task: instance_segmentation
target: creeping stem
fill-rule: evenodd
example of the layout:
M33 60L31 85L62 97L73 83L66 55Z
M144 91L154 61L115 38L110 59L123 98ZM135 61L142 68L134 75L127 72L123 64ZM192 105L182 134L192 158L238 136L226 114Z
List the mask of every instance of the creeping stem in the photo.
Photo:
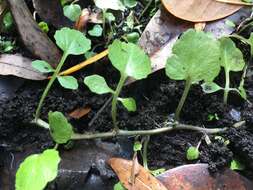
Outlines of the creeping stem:
M124 85L125 81L127 77L123 74L121 73L120 81L119 82L115 91L113 95L112 104L111 114L114 128L114 130L118 131L117 130L119 129L117 125L117 121L116 117L117 113L117 101L120 93Z
M39 119L41 112L41 108L42 110L43 103L45 99L48 94L48 93L52 86L60 71L68 55L64 53L55 71L47 85L40 99L39 104L36 111L35 117L35 121L36 121Z
M190 89L192 83L190 78L189 77L186 81L186 82L183 94L181 98L177 108L176 111L175 116L175 120L177 120L178 122L180 115L181 111L186 99Z
M224 96L223 100L225 105L227 104L228 99L228 95L230 88L230 80L229 73L229 69L225 69L225 81L226 79L225 84L226 82L224 90Z

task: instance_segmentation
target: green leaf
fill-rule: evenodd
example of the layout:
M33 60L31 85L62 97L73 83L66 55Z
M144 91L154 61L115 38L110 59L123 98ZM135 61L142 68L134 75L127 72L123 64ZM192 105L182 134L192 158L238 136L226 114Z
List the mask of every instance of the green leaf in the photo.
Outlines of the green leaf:
M47 23L42 21L43 22L41 22L38 24L42 31L46 33L50 32L49 31L49 28Z
M82 11L80 6L77 4L72 4L64 6L63 10L64 12L64 16L65 16L70 19L70 20L74 22L80 17L81 13L81 11Z
M114 93L114 92L107 84L105 80L102 76L96 75L90 75L92 76L85 77L84 82L93 93L100 94L110 93Z
M73 131L72 126L67 120L64 115L60 112L49 112L48 116L50 131L52 137L56 143L61 144L67 143L71 138L73 134Z
M189 149L188 147L187 154L187 160L191 160L189 161L194 160L195 160L199 158L199 152L198 148L194 147L190 147Z
M134 27L135 22L134 19L134 13L135 12L131 11L127 18L126 23L128 27L128 28L133 29Z
M99 37L102 35L103 29L100 25L96 24L98 25L94 25L94 26L90 31L89 29L88 33L90 36Z
M220 39L221 45L221 66L222 66L228 71L240 71L244 69L245 63L244 61L242 52L236 47L234 42L229 38L222 38Z
M130 43L120 42L119 40L115 40L112 45L109 46L109 57L114 67L119 70L121 74L135 78L137 80L146 78L151 72L151 63L149 58L141 48L136 45L132 43Z
M55 38L56 42L57 45L63 50L65 54L70 55L78 55L83 54L88 51L91 47L91 41L85 37L82 33L76 30L64 27L60 30L56 31L54 38Z
M5 30L7 31L11 29L13 25L13 18L10 12L7 12L4 16L3 21L3 25Z
M219 86L219 85L214 82L205 82L207 83L203 83L201 86L203 91L208 94L211 93L213 93L223 89L223 88Z
M220 56L220 47L219 42L210 35L201 31L195 31L194 29L190 29L184 33L178 41L174 44L172 51L173 55L167 60L166 69L166 73L171 79L178 80L184 80L189 79L193 83L195 83L203 80L207 82L211 82L219 74L220 68L220 64L219 60Z
M114 185L114 190L126 190L122 184L120 183L122 182L118 182L118 183Z
M123 4L127 7L132 8L136 6L137 4L137 0L123 0Z
M45 150L42 154L35 154L28 157L21 164L16 174L16 178L15 189L18 190L43 190L46 186L48 182L52 181L56 178L58 170L58 165L60 161L60 159L58 151L53 149L47 149L49 150Z
M133 151L134 149L134 152L141 151L142 150L142 146L141 142L137 141L134 143Z
M72 76L58 76L57 78L61 86L67 89L75 90L78 89L78 84L77 79Z
M226 20L225 23L226 25L232 28L235 28L236 26L234 22L230 20Z
M106 0L106 2L103 0L94 0L96 6L101 9L106 10L106 9L119 10L124 11L126 8L125 7L121 1L122 0Z
M32 62L32 67L40 72L45 73L55 72L54 71L54 70L51 66L50 64L45 61L41 60L37 60Z
M136 107L136 103L134 99L132 98L118 98L118 99L128 111L133 112L135 112L137 108Z
M245 166L239 162L239 161L234 159L234 161L233 159L230 165L230 169L233 170L244 170L245 168Z
M115 16L111 13L110 12L106 12L105 15L106 21L109 22L114 22L116 20Z
M138 41L140 37L139 33L137 32L133 32L126 35L126 37L127 41L135 44L139 42Z
M251 52L251 56L253 56L253 33L251 33L250 38L248 40L249 46L250 44Z
M86 59L88 59L96 55L98 53L96 53L92 51L89 51L84 54Z

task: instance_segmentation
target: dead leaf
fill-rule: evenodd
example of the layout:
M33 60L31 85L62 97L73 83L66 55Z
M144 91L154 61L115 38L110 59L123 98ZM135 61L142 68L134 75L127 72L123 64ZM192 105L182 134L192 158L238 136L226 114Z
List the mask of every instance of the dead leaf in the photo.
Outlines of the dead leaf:
M223 3L218 2L214 0L179 0L181 1L175 0L162 0L163 5L164 5L169 12L175 16L181 19L193 22L203 22L212 21L224 18L234 13L243 7L240 5L235 5Z
M167 189L162 183L149 173L150 172L146 170L141 166L139 164L139 170L138 174L135 179L135 183L133 187L133 189L136 190L167 190ZM119 158L111 158L108 162L115 172L119 178L121 182L124 186L126 188L129 190L132 188L132 186L129 182L129 180L131 176L131 169L133 165L133 161L126 160Z
M159 70L165 68L166 61L171 54L172 48L174 44L178 38L180 34L190 28L194 27L193 23L181 20L176 18L165 10L163 7L154 16L149 23L143 33L140 39L139 44L144 50L151 58L152 66L152 71L154 72ZM222 36L231 34L235 29L228 27L225 23L226 20L230 20L235 23L238 23L242 17L246 18L250 16L251 12L250 8L243 8L234 14L224 19L218 21L210 22L206 23L205 31L210 32L216 37L218 38Z
M89 107L85 107L81 108L78 108L73 111L70 113L69 112L69 116L75 119L79 119L88 114L91 110L91 108Z
M224 190L252 190L253 186L252 182L235 172L229 169L227 169L220 173L216 173L215 175L211 175L208 170L208 164L192 164L188 165L181 166L170 170L156 177L170 190Z
M21 38L25 46L34 56L39 57L44 60L51 64L51 65L55 67L58 63L61 57L61 53L60 52L56 46L48 37L44 32L42 32L38 25L34 20L24 0L7 0L10 9L14 19Z
M33 0L33 3L35 10L43 21L47 22L47 23L52 25L58 29L62 28L63 27L73 27L74 23L64 16L63 11L63 9L61 5L60 0Z
M16 54L13 55L9 54L3 54L1 55L0 56L0 75L12 75L27 79L34 80L43 80L47 78L46 76L32 68L32 65L31 67L32 60L28 58L23 57L22 55Z
M139 173L140 169L140 165L138 161L137 153L135 153L133 159L133 165L131 169L131 174L129 183L130 183L132 187L135 185L135 181L136 177Z

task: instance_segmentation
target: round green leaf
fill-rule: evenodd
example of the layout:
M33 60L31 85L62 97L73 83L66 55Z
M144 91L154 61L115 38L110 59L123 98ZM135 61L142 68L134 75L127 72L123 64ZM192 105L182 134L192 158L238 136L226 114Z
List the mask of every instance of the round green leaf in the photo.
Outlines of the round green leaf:
M107 84L105 80L102 76L96 75L90 75L92 76L85 77L84 82L93 93L100 94L110 93L114 93L114 92Z
M115 16L111 13L110 12L106 12L105 15L106 21L109 22L114 22L116 20Z
M134 149L134 152L141 151L142 150L142 146L141 142L137 141L134 143L133 151Z
M52 137L56 143L61 144L67 143L71 138L73 134L73 131L72 126L67 120L64 115L60 112L49 112L48 116L50 131Z
M82 11L80 6L77 4L72 4L64 6L63 11L64 9L64 16L65 16L70 19L70 20L74 22L78 19L81 14L81 10Z
M195 147L190 147L187 151L187 159L190 160L195 160L199 158L199 150Z
M52 65L50 65L45 61L41 60L37 60L32 62L32 67L40 72L45 73L55 72L54 71L54 69L50 66Z
M78 84L77 79L72 76L58 76L57 78L61 86L67 89L75 90L78 89Z
M193 83L199 82L199 81L203 80L207 82L211 82L219 74L220 68L220 46L219 41L215 39L209 34L205 33L201 31L195 31L194 29L190 29L184 33L178 41L174 44L172 51L173 55L167 60L166 69L166 73L171 79L178 80L184 80L189 79Z
M132 98L118 98L118 99L128 111L132 112L136 111L137 107L136 109L136 103L134 99Z
M43 32L48 33L49 31L49 27L47 23L42 21L43 22L39 22L38 25Z
M115 40L112 45L109 46L109 57L114 67L120 71L124 75L132 77L137 80L146 78L151 72L151 63L149 58L142 49L138 46L132 43L128 43L122 42L118 40Z
M28 157L21 164L16 174L16 178L15 189L18 190L43 190L46 186L48 182L52 181L56 178L58 170L58 165L60 161L60 159L58 151L53 149L48 149L50 150L46 150L41 154L35 154Z
M242 71L245 65L242 52L238 49L233 41L229 38L222 38L220 39L221 45L221 66L222 66L226 69L224 70L233 71Z
M99 37L102 35L103 29L100 25L94 25L94 26L90 31L89 29L88 33L90 36Z
M137 0L123 0L123 4L127 7L132 8L136 6L137 4Z
M125 7L121 1L122 0L106 0L106 2L103 0L94 0L95 3L98 8L106 10L106 9L119 10L124 11L125 9Z
M78 55L83 54L88 51L91 47L91 41L85 37L82 33L76 30L67 28L65 27L60 30L56 31L56 32L54 37L56 41L56 44L63 50L65 54L70 55Z

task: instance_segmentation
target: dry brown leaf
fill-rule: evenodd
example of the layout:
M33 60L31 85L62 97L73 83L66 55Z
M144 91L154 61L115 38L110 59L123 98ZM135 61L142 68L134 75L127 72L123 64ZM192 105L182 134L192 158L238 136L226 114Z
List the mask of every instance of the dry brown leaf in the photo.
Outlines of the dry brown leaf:
M10 9L14 19L21 38L25 46L34 56L39 57L43 60L47 61L49 63L54 67L58 64L61 57L61 53L54 43L52 42L44 32L42 32L38 25L34 20L24 0L7 0Z
M46 76L32 68L31 64L32 62L32 60L28 58L26 58L21 55L17 54L13 55L9 54L3 54L1 55L0 56L0 75L12 75L27 79L36 80L43 80L47 78Z
M149 173L149 171L148 171L141 166L139 164L139 170L138 174L135 179L135 183L133 187L132 186L129 182L129 180L131 176L131 169L133 165L133 161L126 160L119 158L111 158L108 162L115 172L119 178L121 182L126 189L131 190L131 188L135 190L167 190L167 189L162 183Z
M181 19L193 22L203 22L212 21L224 18L234 13L243 7L240 5L235 5L223 3L218 2L214 0L179 0L181 1L175 0L162 0L163 3L167 10L175 16Z
M132 187L134 186L136 177L139 173L140 169L140 165L138 161L137 153L135 153L133 159L133 167L131 169L131 174L129 183L133 186Z
M156 177L170 190L226 190L253 190L253 183L237 173L229 169L224 170L220 174L219 172L212 176L209 172L207 164L189 164L191 165L186 165L175 168L168 171Z
M73 111L70 113L69 112L69 116L75 119L79 119L88 114L91 110L91 108L89 107L85 107L81 108L78 108Z

